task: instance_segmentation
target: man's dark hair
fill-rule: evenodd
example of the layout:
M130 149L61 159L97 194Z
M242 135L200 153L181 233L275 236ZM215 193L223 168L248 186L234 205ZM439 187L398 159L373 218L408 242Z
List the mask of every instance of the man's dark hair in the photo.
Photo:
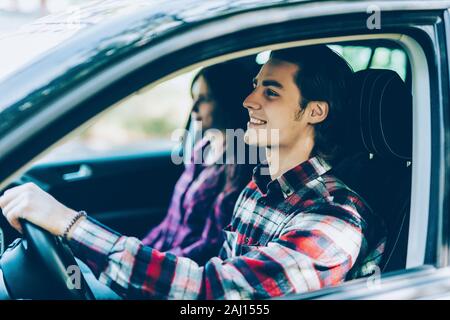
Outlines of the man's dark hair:
M326 119L320 123L315 124L315 143L312 155L318 155L329 161L335 160L341 150L346 124L344 110L349 98L348 85L353 72L351 68L348 64L341 56L325 45L316 45L312 46L299 47L279 50L272 52L269 58L289 62L297 65L299 69L294 79L301 93L300 112L304 111L304 109L310 101L324 101L328 103L329 107L329 111Z

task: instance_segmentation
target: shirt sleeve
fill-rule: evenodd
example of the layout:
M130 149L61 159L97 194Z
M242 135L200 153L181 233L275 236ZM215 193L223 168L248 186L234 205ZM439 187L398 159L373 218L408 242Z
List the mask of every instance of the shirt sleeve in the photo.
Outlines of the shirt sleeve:
M89 265L98 279L125 298L180 299L260 299L310 291L341 283L354 264L365 242L361 228L335 217L309 213L296 215L285 227L280 236L264 246L249 247L247 253L224 260L214 257L201 267L189 258L178 257L170 253L162 253L144 245L136 238L122 236L110 230L91 218L82 220L74 230L70 242L75 254Z

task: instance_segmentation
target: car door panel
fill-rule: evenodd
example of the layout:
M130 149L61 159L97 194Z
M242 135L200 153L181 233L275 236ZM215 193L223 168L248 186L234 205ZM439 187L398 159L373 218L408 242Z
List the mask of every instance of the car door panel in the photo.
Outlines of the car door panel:
M448 267L439 269L430 265L424 265L414 268L382 274L375 274L369 277L350 281L338 286L326 288L318 291L295 295L286 298L290 300L380 300L429 299L440 298L448 299L448 294L450 286L449 274L450 270Z
M75 210L84 210L91 216L108 226L124 234L139 237L143 236L165 216L175 184L183 169L183 165L175 165L171 159L170 151L152 152L122 156L107 157L37 164L11 186L33 181L65 205ZM6 221L2 220L6 242L19 235L6 225Z

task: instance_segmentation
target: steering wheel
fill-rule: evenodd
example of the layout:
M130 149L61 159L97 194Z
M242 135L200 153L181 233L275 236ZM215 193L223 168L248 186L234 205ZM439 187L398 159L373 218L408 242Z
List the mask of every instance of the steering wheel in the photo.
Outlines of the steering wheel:
M89 300L95 299L79 267L69 246L59 237L54 236L43 229L27 221L22 220L23 238L15 240L4 253L0 260L0 266L3 272L5 285L9 294L12 299L38 299Z

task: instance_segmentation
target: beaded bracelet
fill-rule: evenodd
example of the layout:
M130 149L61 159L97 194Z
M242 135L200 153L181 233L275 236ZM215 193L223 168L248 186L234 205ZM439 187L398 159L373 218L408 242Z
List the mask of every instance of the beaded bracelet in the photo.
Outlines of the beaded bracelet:
M73 218L69 224L66 228L63 234L63 238L67 240L67 237L69 232L76 222L82 217L87 215L85 211L79 211Z

